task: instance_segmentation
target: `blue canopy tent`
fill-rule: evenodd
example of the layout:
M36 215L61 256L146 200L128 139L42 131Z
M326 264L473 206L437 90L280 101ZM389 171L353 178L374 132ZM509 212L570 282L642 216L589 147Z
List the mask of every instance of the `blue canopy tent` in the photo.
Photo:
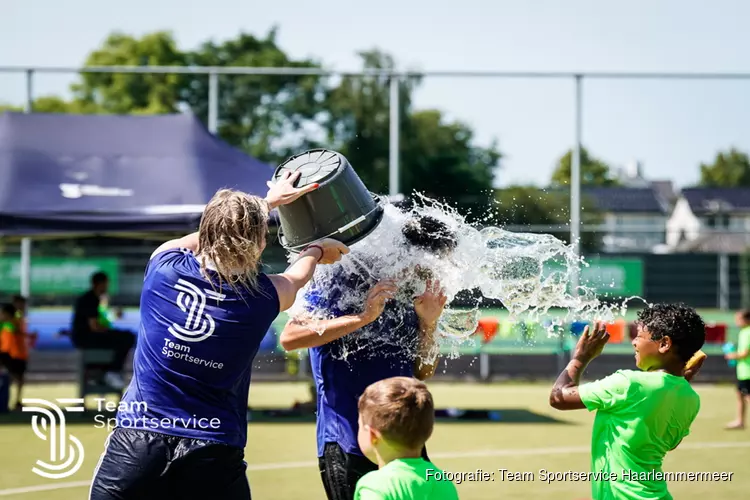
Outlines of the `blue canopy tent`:
M52 233L62 235L95 233L99 234L193 230L205 204L219 188L229 187L264 196L273 171L271 166L248 156L210 134L195 116L187 114L151 116L126 116L4 113L0 117L0 236L38 236Z
M195 230L204 206L218 189L228 187L263 196L267 190L266 181L272 177L272 167L237 150L209 133L195 116L188 114L136 116L43 114L6 113L0 116L0 238L65 237L77 235L127 235ZM29 248L27 243L22 251L23 281L28 280Z

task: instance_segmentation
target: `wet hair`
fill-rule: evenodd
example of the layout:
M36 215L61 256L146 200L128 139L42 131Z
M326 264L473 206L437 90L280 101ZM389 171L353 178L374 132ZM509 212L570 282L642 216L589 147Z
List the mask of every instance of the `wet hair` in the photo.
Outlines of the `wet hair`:
M221 189L213 196L204 209L199 228L199 253L201 257L201 272L210 279L207 270L210 266L219 277L219 287L223 281L233 287L256 288L261 256L268 227L269 206L263 199L239 191L228 189Z
M657 304L639 311L637 323L649 332L653 340L660 340L665 337L669 337L681 360L687 362L696 352L702 348L705 342L705 323L698 313L694 309L681 304Z
M17 311L14 305L12 304L7 303L2 305L2 312L12 318L15 317Z
M435 253L442 253L454 250L458 243L457 235L445 223L431 216L422 215L420 216L414 216L405 222L402 228L402 232L407 241L413 245Z
M742 319L745 323L750 323L750 309L744 309L739 311L738 310L738 314Z
M414 378L406 377L393 377L370 384L359 399L358 408L363 423L378 431L388 440L409 449L420 449L432 434L434 425L434 405L432 396L424 383Z
M106 273L100 271L95 273L91 276L91 282L92 286L96 286L104 283L108 281L108 277Z
M23 295L14 295L12 298L13 305L14 304L18 303L25 304L26 304L27 300Z

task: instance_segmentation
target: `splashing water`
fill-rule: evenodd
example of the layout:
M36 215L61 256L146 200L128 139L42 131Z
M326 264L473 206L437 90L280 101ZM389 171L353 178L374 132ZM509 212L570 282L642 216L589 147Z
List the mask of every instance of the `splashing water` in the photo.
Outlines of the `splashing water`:
M521 316L533 321L540 319L553 308L567 310L566 318L557 318L548 325L548 335L557 335L563 322L570 318L612 320L612 309L599 301L592 289L582 286L573 292L569 286L573 273L586 265L575 253L574 249L551 235L510 232L497 227L475 228L451 207L419 195L416 205L410 212L404 212L392 205L386 205L382 222L369 236L350 247L351 252L335 265L318 266L313 281L299 293L295 304L289 311L291 317L319 334L323 333L322 321L346 314L357 314L363 310L369 290L380 280L391 279L398 283L398 292L389 303L380 318L353 335L347 335L336 341L334 356L344 359L356 354L398 355L404 348L414 352L418 339L405 336L403 326L417 321L413 308L414 299L425 292L428 276L438 277L449 304L460 291L478 290L484 298L500 300L514 318ZM455 356L459 346L470 341L479 324L481 298L469 310L446 307L440 319L435 333L436 345L424 361L432 363L442 347L450 346ZM448 257L442 257L409 244L402 233L403 224L412 216L430 216L446 224L457 236L457 247Z

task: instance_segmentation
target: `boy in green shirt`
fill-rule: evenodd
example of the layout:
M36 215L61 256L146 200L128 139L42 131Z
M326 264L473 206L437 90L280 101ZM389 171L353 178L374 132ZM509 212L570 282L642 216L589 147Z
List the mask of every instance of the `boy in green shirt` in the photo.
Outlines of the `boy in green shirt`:
M741 328L738 338L738 343L736 352L729 353L724 356L728 360L737 360L736 368L738 396L737 419L727 425L726 429L744 429L745 425L746 405L747 399L750 399L750 309L737 312L735 317L736 325Z
M393 377L370 384L359 399L359 420L358 443L364 455L379 466L379 470L367 473L357 483L353 500L458 500L457 488L450 480L444 479L443 471L422 457L422 449L432 433L434 424L434 407L432 397L425 384L415 378L403 377Z
M587 327L578 342L573 359L559 377L550 394L550 405L559 410L585 409L597 412L592 433L592 495L594 500L671 500L661 466L666 453L676 448L687 435L700 407L700 399L689 383L699 370L704 358L686 368L687 363L701 348L705 341L705 324L695 310L681 305L655 305L640 311L637 322L638 332L632 343L638 370L620 370L600 380L579 386L579 380L587 365L601 353L609 337L604 324L596 324L592 334Z

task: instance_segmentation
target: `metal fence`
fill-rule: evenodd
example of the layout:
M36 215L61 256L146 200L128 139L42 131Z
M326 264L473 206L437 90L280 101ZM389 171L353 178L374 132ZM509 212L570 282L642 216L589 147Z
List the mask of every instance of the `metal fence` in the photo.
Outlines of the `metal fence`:
M30 112L35 96L34 83L38 75L83 74L107 74L124 73L146 75L188 75L207 80L207 124L210 131L216 133L221 118L219 112L222 93L219 77L271 75L281 77L308 76L325 77L379 77L387 79L390 85L389 195L397 195L400 191L400 119L399 86L405 79L414 78L508 79L557 80L573 82L573 126L569 144L573 152L571 170L570 233L574 246L579 239L581 222L580 156L583 128L583 82L593 80L701 80L742 81L750 79L750 73L670 73L648 72L536 72L482 71L401 71L385 70L345 71L316 68L238 67L116 66L104 67L0 67L0 74L24 74L26 93L26 109Z
M346 71L310 68L246 67L171 67L144 66L132 67L115 66L111 67L48 67L44 68L24 67L0 67L0 74L15 74L24 77L27 111L31 111L35 96L35 84L42 75L99 74L137 74L145 76L177 74L193 78L206 93L206 122L210 131L216 133L222 118L220 114L221 104L224 98L222 82L229 78L260 76L295 77L307 76L325 78L358 77L380 77L390 85L389 116L389 195L397 195L400 191L400 163L401 119L400 86L406 79L415 78L446 79L555 80L572 84L572 132L567 142L572 150L570 206L570 223L556 229L568 232L573 246L578 251L582 232L598 231L600 228L583 227L581 215L580 163L583 128L583 85L585 81L604 80L667 80L671 81L688 80L744 81L750 79L750 73L693 73L597 72L515 72L493 71L425 71L421 72L384 70ZM731 279L717 282L704 281L719 306L733 303ZM123 277L143 264L126 263L137 250L132 247L125 249L123 244L122 251L128 253L123 259ZM27 239L22 246L22 258L25 268L32 248ZM29 277L23 275L21 290L27 294L30 290ZM123 280L124 296L129 296L128 280ZM718 276L715 269L706 267L706 275ZM658 276L659 269L655 268L646 275ZM575 274L572 285L574 289L580 278ZM140 254L132 256L133 262L140 260ZM733 269L731 264L721 269Z
M582 269L581 284L595 290L603 300L618 301L628 297L640 297L650 302L683 302L697 308L727 310L750 306L750 258L746 255L711 254L666 254L603 253L584 255L588 266ZM150 255L161 240L130 240L115 238L88 238L77 240L38 241L34 243L31 261L31 299L35 307L54 306L70 306L76 295L87 289L89 277L94 271L103 270L111 276L112 303L126 307L138 307L144 271ZM19 277L20 247L17 243L0 246L0 297L19 292ZM272 236L263 258L266 272L279 272L286 267L285 251ZM456 297L453 307L476 305L476 294L464 293ZM483 306L502 308L502 304L484 299Z

